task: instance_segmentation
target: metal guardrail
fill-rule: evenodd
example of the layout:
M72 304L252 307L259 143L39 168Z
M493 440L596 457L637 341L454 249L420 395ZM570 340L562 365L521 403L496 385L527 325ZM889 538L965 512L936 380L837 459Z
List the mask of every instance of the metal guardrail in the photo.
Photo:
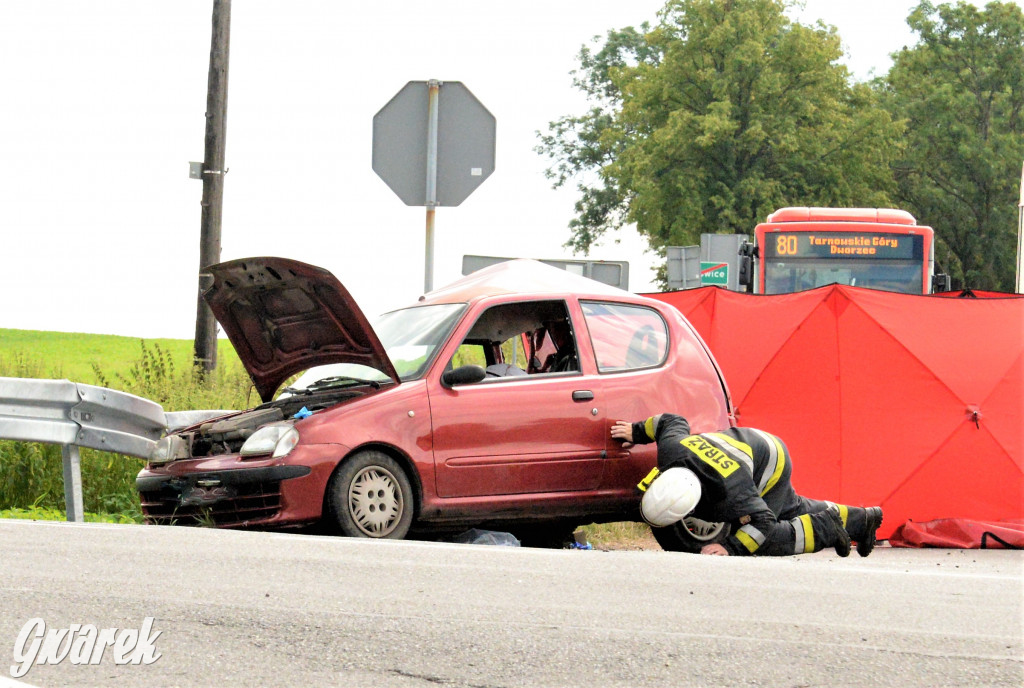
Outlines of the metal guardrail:
M148 459L156 443L167 427L182 427L229 411L190 411L165 414L160 404L125 392L63 380L49 380L0 377L0 439L58 444L62 447L64 485L67 521L84 521L82 497L79 446Z

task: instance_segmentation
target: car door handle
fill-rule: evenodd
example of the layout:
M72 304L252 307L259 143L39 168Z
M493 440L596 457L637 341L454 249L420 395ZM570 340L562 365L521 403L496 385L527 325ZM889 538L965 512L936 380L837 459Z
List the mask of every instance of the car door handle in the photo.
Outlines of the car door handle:
M594 399L594 392L587 390L577 390L572 392L572 397L573 401L578 402L589 401Z

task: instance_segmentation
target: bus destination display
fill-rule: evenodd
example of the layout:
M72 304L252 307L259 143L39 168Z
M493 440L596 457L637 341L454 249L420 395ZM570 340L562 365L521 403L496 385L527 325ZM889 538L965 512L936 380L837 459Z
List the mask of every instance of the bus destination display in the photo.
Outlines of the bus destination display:
M766 233L763 249L765 258L865 258L888 259L916 259L922 256L922 235L902 235L883 233L853 232L778 232Z

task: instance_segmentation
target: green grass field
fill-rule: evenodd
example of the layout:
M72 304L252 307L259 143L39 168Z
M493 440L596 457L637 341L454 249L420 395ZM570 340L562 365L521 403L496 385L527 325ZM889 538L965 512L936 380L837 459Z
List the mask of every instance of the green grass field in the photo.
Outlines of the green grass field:
M192 361L193 340L175 339L158 339L142 340L138 338L110 335L68 333L28 330L0 329L0 375L12 377L30 377L52 379L68 379L75 382L94 384L98 382L94 367L98 367L109 380L116 380L118 375L127 376L132 366L139 358L143 340L148 346L156 346L169 354L177 369L187 369ZM236 353L228 340L218 340L218 362L226 366L240 366Z

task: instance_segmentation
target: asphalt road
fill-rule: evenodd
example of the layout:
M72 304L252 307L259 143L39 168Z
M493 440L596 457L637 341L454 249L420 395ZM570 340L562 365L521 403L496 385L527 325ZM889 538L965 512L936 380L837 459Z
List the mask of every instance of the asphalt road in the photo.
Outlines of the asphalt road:
M137 628L151 615L160 659L149 666L116 666L106 653L100 665L35 666L21 681L31 685L188 686L607 686L728 685L775 686L1024 686L1024 552L878 549L871 557L841 559L831 552L775 559L711 557L655 552L560 551L412 542L378 542L337 538L166 527L55 524L0 520L0 676L7 676L19 633L30 618L41 617L51 630L92 623L99 628Z

